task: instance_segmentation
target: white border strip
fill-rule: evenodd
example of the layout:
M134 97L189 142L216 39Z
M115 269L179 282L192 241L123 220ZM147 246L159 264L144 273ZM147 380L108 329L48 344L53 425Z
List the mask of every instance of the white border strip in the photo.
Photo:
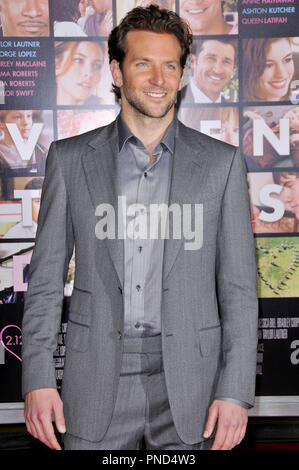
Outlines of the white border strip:
M260 396L255 398L255 406L249 410L249 417L273 417L294 416L299 416L299 396Z
M249 417L282 417L290 416L294 417L299 416L299 396L260 396L255 398L255 406L249 410ZM24 423L24 402L18 402L16 403L0 403L0 424L19 423Z
M22 402L18 402L16 403L0 403L0 424L17 423L23 423L25 422L24 417L24 403Z

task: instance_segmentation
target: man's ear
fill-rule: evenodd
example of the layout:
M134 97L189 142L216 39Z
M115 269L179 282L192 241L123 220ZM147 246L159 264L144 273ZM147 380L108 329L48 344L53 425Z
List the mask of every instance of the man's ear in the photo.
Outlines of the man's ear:
M110 69L113 79L114 85L120 88L123 84L123 79L122 72L119 65L119 61L118 63L115 59L113 59L110 64Z
M195 54L191 54L190 57L190 65L191 69L194 69L196 61L196 56Z

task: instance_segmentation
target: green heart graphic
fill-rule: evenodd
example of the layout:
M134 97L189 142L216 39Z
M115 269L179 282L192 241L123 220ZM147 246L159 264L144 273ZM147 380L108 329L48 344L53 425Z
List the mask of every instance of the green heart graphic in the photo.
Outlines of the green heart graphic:
M296 237L288 238L272 237L270 238L256 238L257 273L258 287L258 295L260 298L269 297L299 297L299 241Z

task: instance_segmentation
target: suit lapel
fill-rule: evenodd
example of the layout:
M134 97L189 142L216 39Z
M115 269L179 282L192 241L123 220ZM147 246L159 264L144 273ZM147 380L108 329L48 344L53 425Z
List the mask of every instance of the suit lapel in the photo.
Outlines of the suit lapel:
M203 146L198 145L198 140L193 143L190 140L190 135L187 135L185 127L178 121L178 131L176 136L175 149L174 155L169 200L169 206L176 204L180 205L181 209L183 204L193 204L198 201L200 196L203 192L205 175L207 170L207 155ZM183 232L180 239L173 239L172 217L170 218L169 239L165 239L164 254L163 280L166 279L174 263L183 242Z
M105 238L105 242L122 287L124 280L124 245L123 240L118 238L117 229L117 171L116 160L118 153L118 137L116 120L93 138L88 144L87 150L81 157L87 184L94 209L101 203L109 203L114 207L116 219L116 237L112 239ZM192 204L196 202L195 197L199 198L203 190L203 184L207 166L207 155L203 146L198 144L198 140L192 143L188 129L178 122L169 198L169 207L173 204ZM170 224L169 239L165 239L163 270L163 279L166 279L174 263L183 242L183 237L175 240L172 235L172 228Z
M123 273L124 251L123 240L118 238L117 227L118 227L117 192L117 169L118 141L117 126L115 121L88 143L87 151L82 156L82 162L89 192L95 210L100 203L110 204L114 208L115 214L115 239L109 238L103 239L106 245L111 259L117 273L121 286L123 287Z

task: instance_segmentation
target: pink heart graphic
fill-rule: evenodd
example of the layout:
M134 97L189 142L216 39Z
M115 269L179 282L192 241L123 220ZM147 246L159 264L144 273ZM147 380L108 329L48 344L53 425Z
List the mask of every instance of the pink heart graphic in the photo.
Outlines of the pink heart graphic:
M10 349L7 346L4 342L3 339L3 334L5 330L11 327L18 329L21 333L21 329L16 325L15 325L11 324L13 325L8 325L3 328L0 333L0 340L3 346L8 352L14 356L20 361L22 362L22 359L15 353Z

